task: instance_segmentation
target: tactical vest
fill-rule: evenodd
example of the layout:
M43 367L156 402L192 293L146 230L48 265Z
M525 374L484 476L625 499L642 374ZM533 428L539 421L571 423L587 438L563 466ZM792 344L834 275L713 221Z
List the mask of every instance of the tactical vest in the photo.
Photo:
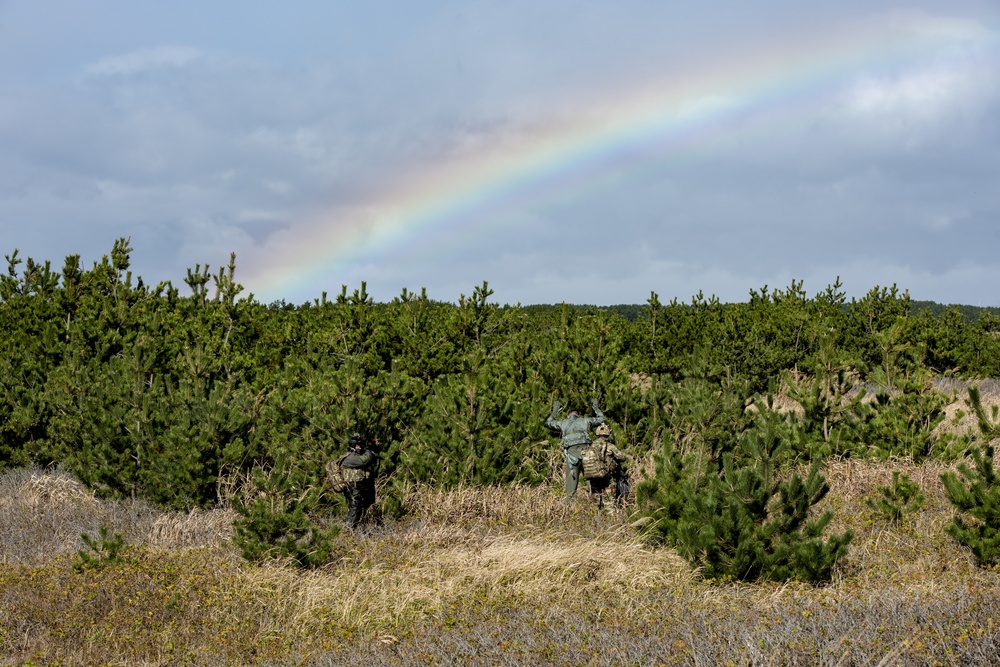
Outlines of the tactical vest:
M367 480L372 476L372 467L360 468L347 468L342 465L348 454L344 454L335 461L329 461L325 467L329 487L335 492L343 492L347 487L349 483L354 483Z
M372 472L370 468L349 468L341 467L341 473L345 481L351 483L363 481L370 479Z

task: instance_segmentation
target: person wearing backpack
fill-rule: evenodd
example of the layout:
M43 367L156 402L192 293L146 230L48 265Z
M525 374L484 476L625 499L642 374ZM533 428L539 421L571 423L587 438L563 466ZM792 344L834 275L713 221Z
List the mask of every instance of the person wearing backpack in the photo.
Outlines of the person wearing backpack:
M606 419L595 399L588 402L595 416L581 416L577 410L570 410L566 418L562 419L557 418L563 407L559 401L554 402L552 412L545 422L546 426L552 430L560 432L562 448L566 461L565 476L565 490L567 502L575 495L583 468L582 451L592 443L589 433L590 428L604 423Z
M608 424L604 423L598 426L595 431L596 437L589 448L601 462L601 471L603 475L593 477L588 479L592 495L597 497L599 506L603 506L603 496L610 486L615 502L619 501L628 487L627 482L627 474L624 468L624 463L628 457L615 445L613 432ZM584 467L586 472L587 465L585 449Z
M348 528L355 528L368 508L375 503L375 484L377 468L379 459L376 453L368 447L366 440L358 432L349 436L347 453L339 462L340 470L344 483L343 492L348 503L348 511L345 523Z

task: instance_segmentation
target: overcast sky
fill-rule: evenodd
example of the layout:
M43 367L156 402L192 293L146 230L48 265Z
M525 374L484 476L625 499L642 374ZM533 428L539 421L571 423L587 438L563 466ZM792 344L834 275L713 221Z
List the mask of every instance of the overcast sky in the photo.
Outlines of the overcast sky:
M378 302L390 300L405 288L451 302L488 280L497 303L644 303L651 293L688 302L699 291L729 302L746 300L750 290L802 280L811 296L840 277L850 297L894 283L920 300L1000 307L1000 4L994 0L793 2L789 1L556 0L286 1L0 0L0 252L61 265L68 254L79 254L88 266L110 252L116 238L131 238L134 271L148 283L169 280L181 288L188 268L209 265L214 273L236 252L237 278L258 301L301 303L365 283Z

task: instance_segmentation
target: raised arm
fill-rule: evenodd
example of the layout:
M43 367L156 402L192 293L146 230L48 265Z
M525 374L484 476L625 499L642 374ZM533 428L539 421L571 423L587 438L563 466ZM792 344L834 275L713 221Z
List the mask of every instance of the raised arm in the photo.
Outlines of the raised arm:
M599 406L597 399L590 399L589 405L595 416L593 417L589 417L588 420L590 426L595 426L606 422L606 418Z
M562 430L557 417L563 406L559 401L554 401L552 411L548 418L545 421L545 425L552 430L561 431Z

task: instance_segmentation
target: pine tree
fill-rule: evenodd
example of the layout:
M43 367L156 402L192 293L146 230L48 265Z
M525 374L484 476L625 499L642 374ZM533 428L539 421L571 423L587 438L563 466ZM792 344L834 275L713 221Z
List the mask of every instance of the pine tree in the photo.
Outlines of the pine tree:
M809 317L805 307L806 303L801 281L793 281L787 290L774 289L771 293L766 285L759 291L751 289L748 303L731 304L724 309L722 327L716 338L706 340L731 378L737 378L748 383L755 392L766 391L770 380L782 370L796 366L805 355L806 341L803 332Z
M894 524L898 524L905 516L916 513L923 505L925 498L918 484L912 481L907 474L897 471L893 471L892 483L888 486L880 486L877 490L880 496L866 499L866 504L875 510L884 518Z
M994 469L994 449L991 442L1000 436L1000 423L997 406L993 406L992 415L987 414L982 404L978 386L973 386L968 389L969 397L968 402L977 416L981 444L970 451L973 467L962 461L956 466L963 479L951 471L942 473L941 477L948 499L961 514L946 526L946 530L956 541L970 549L982 565L995 567L1000 565L1000 481Z
M861 406L860 413L861 418L858 424L858 437L867 447L866 455L883 459L893 456L907 457L919 462L933 456L945 455L953 451L963 451L967 445L964 438L950 434L939 435L935 428L947 417L944 409L953 399L935 389L932 377L928 371L918 366L898 375L894 381L895 391L892 395L886 390L877 391L875 402ZM886 381L885 375L880 371L872 375L878 381Z
M540 436L541 422L534 413L536 406L545 402L540 385L536 382L523 382L525 368L516 352L516 345L508 352L495 354L492 364L480 349L465 358L465 371L436 379L432 387L425 406L406 435L400 454L400 465L412 479L446 488L464 484L486 485L505 484L515 481L536 482L543 478L529 445Z
M270 470L259 466L253 470L253 485L255 492L249 504L236 496L232 497L233 507L240 516L234 523L234 542L247 560L256 561L271 558L287 558L303 567L315 567L327 562L332 549L332 539L339 531L339 527L322 528L314 516L320 508L321 487L317 481L294 466L287 453L279 452Z
M820 581L829 579L835 564L845 555L852 536L850 532L823 537L833 515L831 510L814 517L810 511L830 490L815 461L804 479L799 473L781 474L787 450L788 429L782 417L760 405L752 425L739 436L738 446L724 451L707 447L702 451L709 454L707 460L693 452L685 455L675 448L663 453L657 463L657 477L640 484L638 499L645 518L641 529L649 539L671 545L708 578L718 578Z
M802 406L802 416L789 415L797 423L796 450L812 459L838 454L850 454L858 445L856 422L866 393L865 388L856 389L853 370L849 356L837 343L837 332L830 316L820 311L810 333L816 351L805 363L806 375L787 370L780 376L789 396Z

